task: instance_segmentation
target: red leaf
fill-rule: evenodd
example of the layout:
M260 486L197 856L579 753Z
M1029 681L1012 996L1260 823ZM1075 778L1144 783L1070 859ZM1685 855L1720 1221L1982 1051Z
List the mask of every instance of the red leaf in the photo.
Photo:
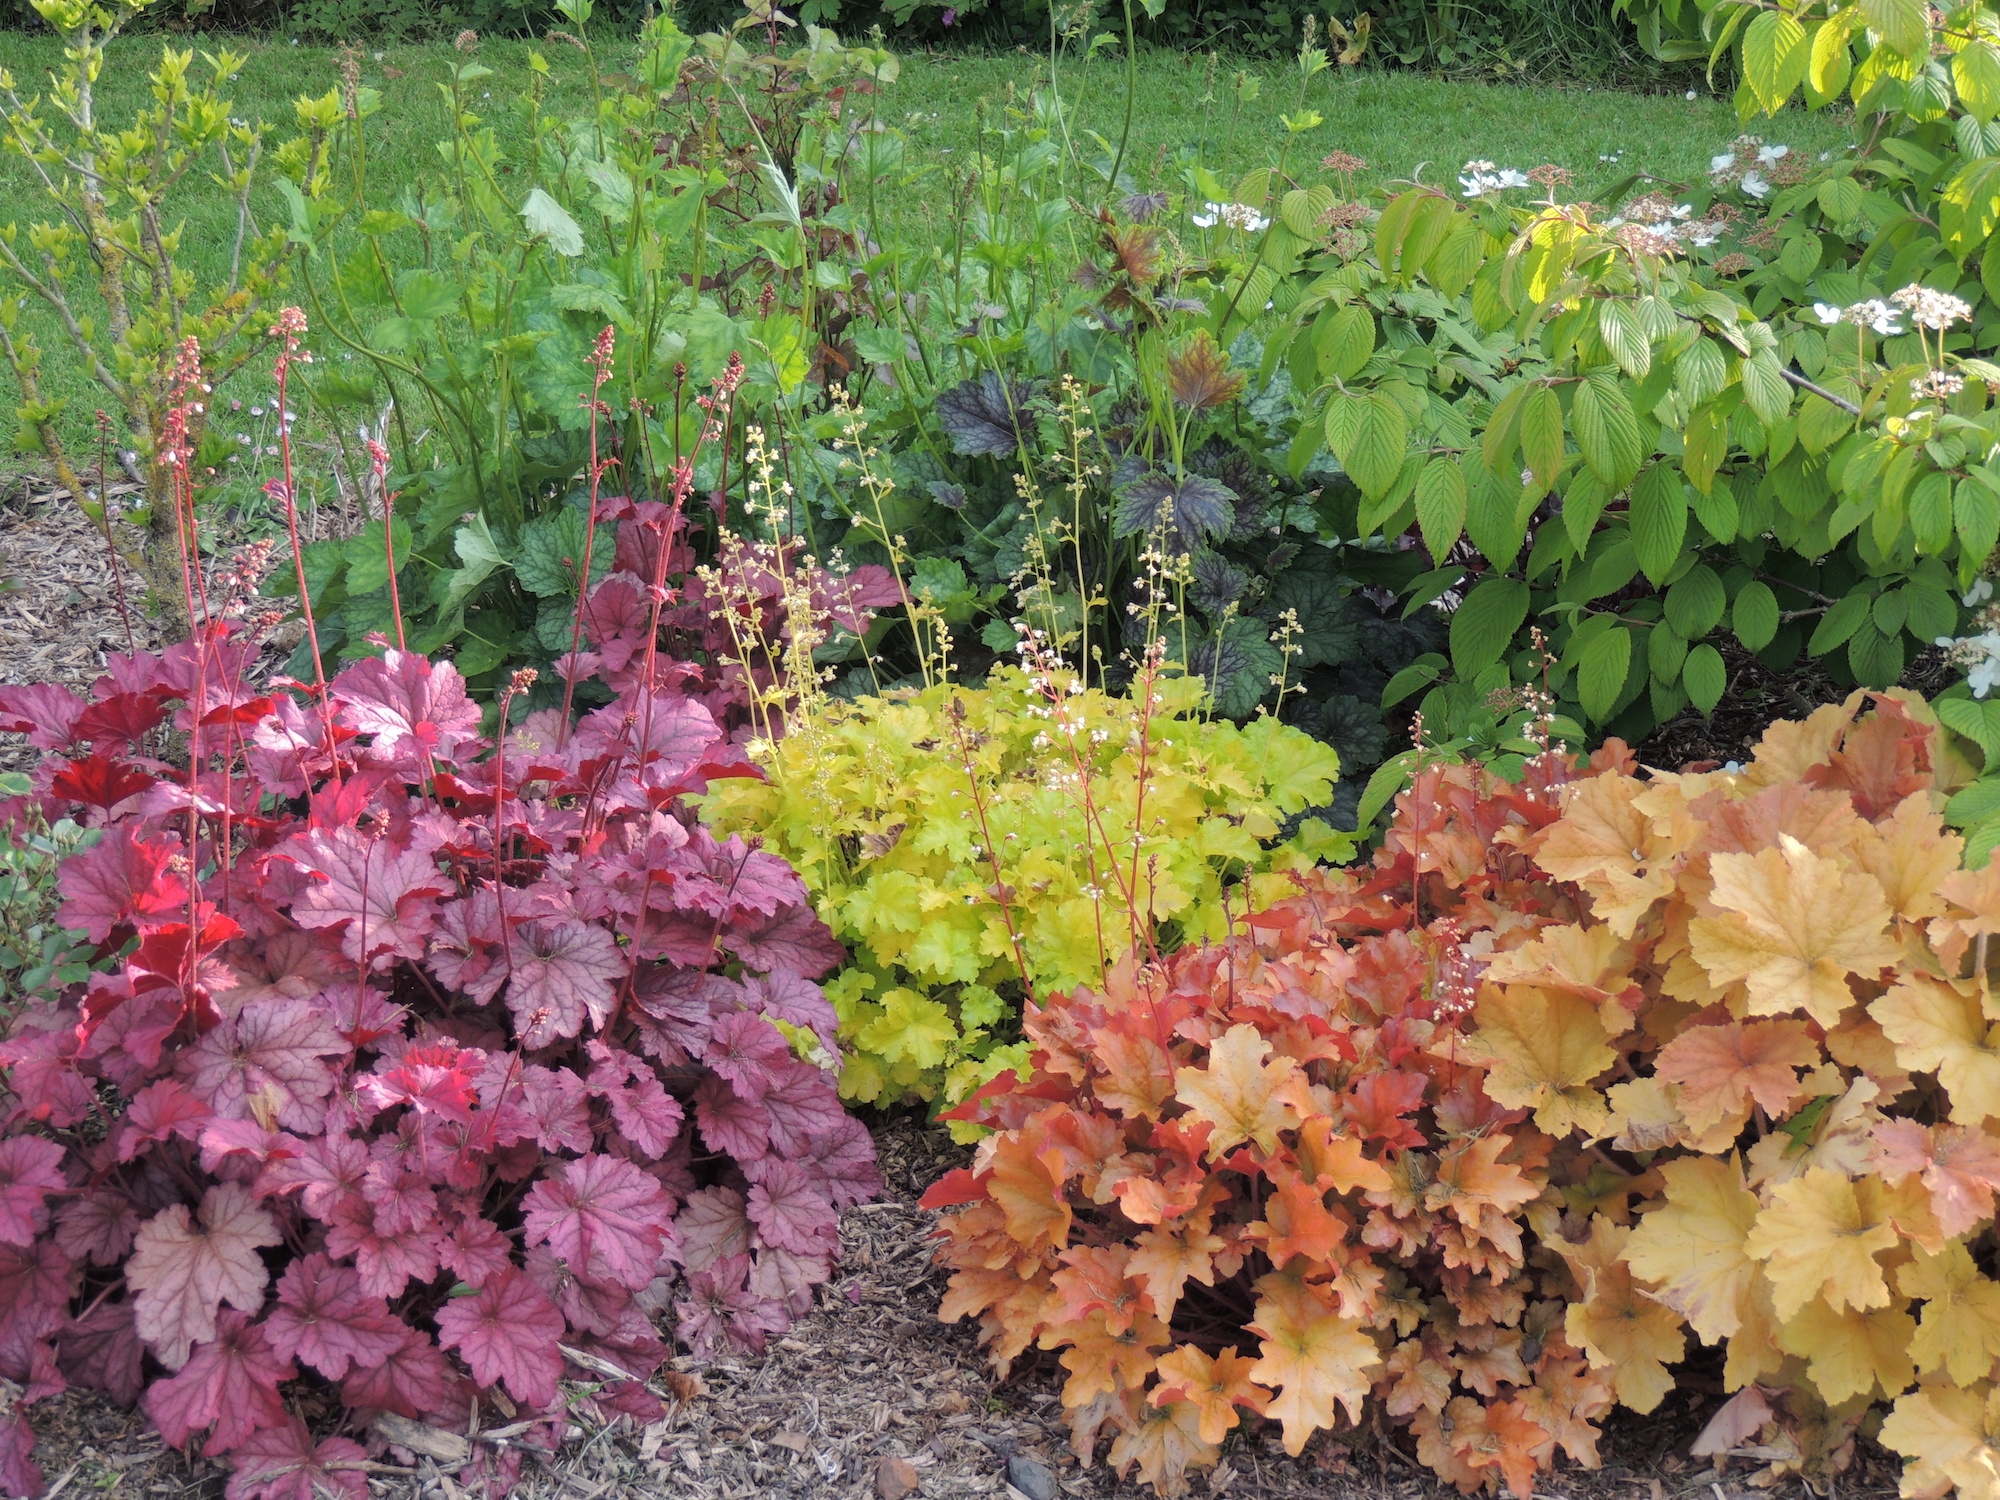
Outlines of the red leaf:
M145 693L124 692L110 695L94 702L78 716L71 731L74 738L99 747L108 741L121 748L136 742L165 718L165 710L157 699Z
M70 762L51 779L51 790L55 795L75 802L108 810L155 785L155 778L96 752L87 758Z
M371 838L347 827L309 832L293 843L291 856L315 881L293 906L292 918L305 928L341 928L342 951L355 962L386 952L408 958L420 958L435 919L436 899L450 888L429 856L398 845L387 837Z
M235 702L225 702L205 713L200 720L201 727L255 725L274 711L274 702L270 696L258 696Z
M143 1386L142 1370L145 1351L133 1323L133 1309L130 1303L100 1302L82 1316L63 1325L57 1346L57 1358L62 1371L73 1384L106 1392L115 1402L128 1407L135 1403Z
M447 1406L453 1377L449 1364L429 1336L403 1325L397 1346L372 1367L356 1367L342 1383L342 1402L359 1410L388 1411L413 1419Z
M503 1384L517 1402L539 1412L555 1402L562 1361L557 1345L564 1331L564 1320L542 1289L518 1269L511 1268L488 1283L475 1295L451 1300L436 1314L443 1346L458 1349L481 1386Z
M545 1243L584 1280L640 1290L652 1282L666 1239L672 1205L658 1182L627 1160L594 1153L573 1162L550 1162L552 1176L534 1184L525 1198L525 1224L530 1243Z
M234 1019L224 1018L179 1057L178 1070L192 1091L224 1119L254 1119L266 1129L280 1127L307 1135L324 1128L327 1096L333 1090L334 1076L324 1059L342 1056L349 1050L321 1010L305 1000L274 998L248 1004Z
M443 1040L411 1045L394 1058L383 1058L375 1072L356 1081L361 1096L379 1110L401 1105L463 1124L469 1124L474 1070L485 1055L475 1051L467 1051Z
M50 1336L66 1320L70 1300L81 1278L76 1267L51 1240L39 1240L29 1247L0 1247L0 1344L23 1347L29 1342Z
M64 1148L56 1142L40 1137L21 1135L0 1142L0 1243L27 1246L48 1226L47 1196L69 1187L62 1171Z
M44 1031L26 1030L0 1043L0 1064L8 1068L8 1083L18 1102L19 1115L65 1129L85 1119L96 1105L95 1089L79 1070L78 1057L81 1044L78 1026L67 1025Z
M823 1253L831 1242L837 1244L837 1214L804 1167L791 1160L767 1158L757 1163L745 1209L763 1244L803 1255Z
M262 1306L268 1273L256 1250L281 1243L271 1215L254 1203L248 1189L237 1183L220 1183L205 1192L197 1217L183 1204L172 1204L140 1228L127 1270L127 1285L133 1290L138 1331L168 1369L181 1369L194 1342L216 1338L218 1308L221 1302L252 1313Z
M769 1116L769 1148L773 1154L797 1160L809 1152L813 1135L839 1130L845 1117L832 1077L807 1063L789 1059L770 1068L760 1102Z
M696 1117L703 1140L710 1148L742 1161L765 1155L769 1143L770 1118L761 1099L740 1094L720 1078L711 1074L702 1078L694 1093Z
M237 1446L257 1430L286 1422L287 1414L276 1387L296 1373L292 1362L275 1355L260 1325L251 1324L242 1313L223 1313L213 1341L200 1344L175 1376L153 1383L145 1393L144 1407L167 1443L183 1449L194 1432L213 1425L214 1430L204 1450L210 1457Z
M131 824L119 824L109 829L95 845L63 862L57 880L65 898L56 915L63 926L83 930L92 942L104 943L118 927L141 927L186 911L188 893L180 878L165 869L175 847L154 837L143 839Z
M256 1433L229 1451L234 1470L225 1488L225 1500L366 1500L368 1489L364 1471L355 1466L366 1461L366 1451L355 1441L334 1435L315 1444L302 1421L291 1419Z
M264 1323L274 1351L286 1359L297 1358L333 1380L344 1376L351 1365L365 1368L387 1357L401 1345L404 1325L390 1313L384 1300L364 1293L359 1274L353 1268L333 1265L324 1254L314 1252L292 1263L280 1279L275 1306Z
M512 936L513 962L506 1000L518 1023L521 1046L532 1050L578 1034L587 1020L600 1029L610 1020L618 982L630 967L613 934L603 926L572 919L527 921Z

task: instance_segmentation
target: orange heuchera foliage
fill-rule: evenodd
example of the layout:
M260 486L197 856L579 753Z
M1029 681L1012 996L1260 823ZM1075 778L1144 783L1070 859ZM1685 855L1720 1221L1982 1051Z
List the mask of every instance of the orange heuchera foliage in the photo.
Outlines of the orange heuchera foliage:
M1196 949L1030 1014L1034 1076L1001 1079L966 1110L998 1131L929 1200L966 1206L944 1226L948 1318L975 1315L1002 1369L1031 1348L1059 1351L1079 1454L1110 1436L1109 1460L1172 1493L1239 1423L1274 1420L1294 1454L1319 1430L1376 1417L1409 1428L1417 1457L1465 1491L1505 1488L1524 1498L1558 1452L1594 1465L1597 1419L1615 1403L1654 1410L1693 1343L1719 1346L1728 1400L1694 1451L1753 1455L1776 1473L1840 1468L1871 1405L1891 1401L1881 1440L1910 1459L1904 1496L2000 1500L2000 1292L1993 1221L2000 1154L2000 999L1990 983L2000 929L2000 866L1961 871L1961 842L1940 823L1939 734L1922 704L1860 695L1768 732L1748 767L1700 774L1638 773L1616 744L1574 772L1545 758L1518 788L1469 766L1428 770L1412 790L1372 871L1316 873L1229 944Z
M1359 1423L1368 1405L1413 1431L1418 1456L1467 1492L1502 1483L1523 1498L1559 1448L1588 1466L1621 1375L1593 1364L1585 1342L1603 1330L1565 1322L1570 1306L1642 1302L1634 1329L1657 1357L1680 1352L1676 1315L1639 1297L1621 1255L1631 1231L1627 1204L1659 1186L1641 1167L1611 1168L1568 1129L1577 1114L1605 1116L1568 1082L1541 1099L1501 1102L1483 1085L1490 1067L1594 1079L1615 1061L1606 1047L1541 1046L1503 1062L1471 1049L1470 1023L1482 971L1503 957L1532 972L1536 939L1568 931L1586 916L1575 890L1550 880L1523 851L1555 826L1565 782L1582 772L1548 756L1517 786L1470 765L1431 768L1417 780L1372 871L1316 871L1230 943L1187 949L1154 968L1117 970L1103 989L1053 997L1025 1020L1035 1051L1032 1078L1004 1075L957 1113L993 1127L975 1162L937 1185L926 1203L966 1206L946 1221L947 1320L972 1315L1002 1371L1031 1348L1059 1352L1076 1450L1086 1456L1108 1435L1110 1463L1174 1494L1239 1423L1272 1420L1295 1455L1319 1429ZM1622 986L1586 996L1555 987L1520 1004L1521 1026L1555 1025L1639 1000Z

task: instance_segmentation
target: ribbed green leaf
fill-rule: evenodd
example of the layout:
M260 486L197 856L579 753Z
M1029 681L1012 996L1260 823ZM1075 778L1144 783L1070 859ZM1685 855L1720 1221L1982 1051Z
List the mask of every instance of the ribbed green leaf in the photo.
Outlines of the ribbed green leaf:
M1703 643L1690 650L1683 667L1682 682L1690 700L1704 715L1711 714L1727 688L1727 671L1721 656L1713 646Z
M1435 562L1441 566L1447 554L1463 532L1467 508L1467 498L1464 476L1457 462L1440 454L1427 462L1417 484L1415 500L1417 520L1426 546Z
M1663 584L1679 560L1685 536L1688 506L1678 473L1662 462L1641 473L1633 487L1629 510L1636 559L1649 580L1657 586Z
M1663 607L1667 620L1687 641L1699 640L1719 623L1727 606L1727 592L1719 577L1707 564L1698 563L1667 590Z
M1631 665L1632 651L1632 635L1623 628L1615 627L1599 634L1584 648L1576 670L1579 699L1586 713L1594 720L1600 722L1609 717L1623 691Z
M1449 643L1454 668L1461 678L1469 678L1502 658L1527 615L1530 599L1527 583L1506 577L1487 577L1470 592L1451 616Z
M1780 612L1775 593L1764 582L1753 580L1740 590L1732 606L1732 623L1739 641L1750 651L1760 650L1774 638L1780 623Z

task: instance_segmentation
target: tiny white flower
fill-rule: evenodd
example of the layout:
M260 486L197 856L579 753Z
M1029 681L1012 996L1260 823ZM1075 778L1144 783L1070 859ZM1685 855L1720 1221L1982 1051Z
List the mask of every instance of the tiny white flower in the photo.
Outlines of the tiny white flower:
M1685 98L1690 101L1694 100L1698 97L1695 89L1691 88L1686 91Z
M1498 174L1497 184L1501 189L1524 188L1532 185L1526 174L1514 169L1505 169Z
M1822 325L1836 325L1842 320L1844 309L1822 302L1815 302L1814 311Z
M1746 173L1740 182L1743 191L1754 198L1761 199L1772 191L1770 183L1754 170Z
M1717 173L1729 170L1734 164L1735 158L1733 152L1718 153L1711 157L1710 168L1710 173Z
M1774 164L1789 154L1790 150L1789 146L1781 144L1773 144L1760 147L1758 154L1758 159L1761 164L1768 166Z
M1992 597L1994 590L1992 580L1985 576L1977 577L1963 597L1962 603L1968 608L1976 607ZM1940 641L1941 646L1947 642Z

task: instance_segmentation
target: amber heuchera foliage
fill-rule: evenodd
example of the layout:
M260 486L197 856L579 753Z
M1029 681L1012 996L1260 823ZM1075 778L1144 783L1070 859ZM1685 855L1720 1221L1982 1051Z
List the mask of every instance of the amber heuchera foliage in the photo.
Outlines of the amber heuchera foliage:
M1485 1092L1571 1145L1592 1140L1615 1159L1655 1162L1664 1189L1629 1232L1601 1215L1592 1233L1622 1240L1615 1270L1591 1283L1566 1315L1567 1336L1618 1376L1619 1397L1644 1411L1668 1388L1683 1329L1723 1349L1730 1400L1696 1449L1754 1448L1778 1469L1831 1470L1845 1464L1854 1432L1875 1402L1894 1400L1880 1438L1909 1459L1904 1495L2000 1495L1993 1373L2000 1354L2000 1285L1990 1277L2000 1141L1986 1126L2000 1111L2000 1000L1992 990L1988 936L2000 928L2000 872L1960 870L1961 841L1941 825L1937 731L1920 705L1859 695L1798 723L1773 726L1742 773L1602 775L1569 788L1561 822L1520 839L1519 848L1584 894L1585 918L1487 966L1470 1046L1493 1062Z
M1036 1068L1027 1083L1008 1073L959 1111L998 1131L926 1201L969 1206L946 1222L944 1260L955 1268L943 1315L976 1317L1002 1369L1033 1348L1059 1351L1078 1453L1110 1434L1110 1462L1174 1493L1239 1422L1272 1419L1294 1454L1320 1429L1358 1422L1369 1403L1413 1431L1421 1458L1469 1491L1495 1475L1522 1495L1559 1446L1581 1463L1595 1462L1595 1419L1614 1403L1613 1372L1594 1369L1563 1321L1583 1282L1615 1265L1632 1181L1490 1098L1466 1030L1481 968L1583 914L1573 894L1546 879L1514 844L1553 825L1569 766L1547 756L1516 786L1470 765L1427 769L1409 793L1373 871L1314 872L1232 941L1187 949L1153 969L1123 968L1106 990L1059 995L1026 1017ZM1550 1185L1552 1173L1619 1213L1612 1240L1597 1239ZM1654 1307L1664 1336L1678 1338L1672 1313ZM1575 1058L1591 1078L1613 1058Z
M1959 870L1960 843L1940 823L1936 730L1922 705L1862 696L1772 729L1743 770L1640 775L1615 743L1576 771L1544 759L1518 787L1470 767L1432 768L1410 792L1373 871L1318 873L1239 935L1031 1014L1034 1076L1001 1079L967 1108L998 1131L930 1200L967 1206L946 1222L947 1318L975 1315L1000 1366L1035 1348L1059 1352L1079 1452L1110 1436L1110 1460L1172 1493L1239 1423L1273 1419L1296 1454L1318 1429L1379 1420L1408 1428L1418 1458L1465 1491L1508 1488L1524 1499L1557 1453L1594 1465L1597 1420L1616 1403L1650 1412L1700 1345L1715 1345L1730 1398L1695 1448L1752 1453L1774 1473L1840 1468L1869 1409L1891 1400L1881 1439L1910 1458L1905 1495L2000 1495L2000 1301L1991 1233L2000 1169L2000 1003L1989 990L1989 936L2000 929L2000 874Z

